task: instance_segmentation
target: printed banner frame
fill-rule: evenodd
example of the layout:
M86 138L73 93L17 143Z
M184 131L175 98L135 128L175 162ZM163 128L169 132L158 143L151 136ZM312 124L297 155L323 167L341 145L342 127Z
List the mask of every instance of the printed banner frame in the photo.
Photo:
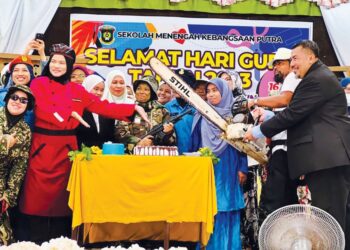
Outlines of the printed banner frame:
M71 14L71 21L70 41L77 54L88 59L88 66L104 76L113 69L119 69L126 73L127 81L132 82L144 75L153 74L147 63L151 57L155 56L168 66L172 68L185 68L193 70L197 79L203 78L208 79L216 76L217 72L224 70L235 70L240 74L245 92L251 96L266 96L279 90L279 84L273 83L273 72L268 66L268 62L272 59L276 50L281 47L289 48L302 39L312 39L313 23L309 22L287 22L227 19L200 18L162 17L126 16L116 15L103 15Z

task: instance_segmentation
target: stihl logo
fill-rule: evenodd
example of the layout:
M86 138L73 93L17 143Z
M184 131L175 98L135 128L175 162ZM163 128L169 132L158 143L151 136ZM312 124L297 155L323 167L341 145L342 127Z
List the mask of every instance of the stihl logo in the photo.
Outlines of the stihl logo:
M174 84L177 88L179 90L188 97L190 97L189 94L190 90L180 82L173 76L169 79L170 81L170 82L174 83Z

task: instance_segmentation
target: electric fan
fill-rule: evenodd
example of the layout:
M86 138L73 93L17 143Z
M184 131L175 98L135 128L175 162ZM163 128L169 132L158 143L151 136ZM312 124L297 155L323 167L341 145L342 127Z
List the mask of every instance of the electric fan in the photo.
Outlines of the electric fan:
M336 220L328 213L319 208L308 205L291 205L280 208L269 215L263 223L260 229L259 236L259 246L260 250L343 250L345 247L345 240L344 233Z

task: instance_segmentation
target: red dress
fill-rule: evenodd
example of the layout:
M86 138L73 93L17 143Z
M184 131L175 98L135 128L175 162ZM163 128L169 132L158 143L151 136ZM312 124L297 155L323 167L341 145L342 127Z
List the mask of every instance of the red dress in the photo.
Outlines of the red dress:
M71 212L68 206L68 193L66 190L71 167L71 163L67 155L70 150L76 150L78 147L74 129L79 125L79 121L70 116L73 110L82 116L84 109L104 116L120 120L126 120L126 116L131 116L134 112L135 105L127 104L111 104L106 101L102 101L97 97L89 93L80 85L70 82L64 85L49 79L48 77L40 77L33 80L31 84L31 89L35 97L35 106L34 110L35 120L35 126L33 134L28 168L19 202L20 211L25 214L51 217L58 216L69 216Z

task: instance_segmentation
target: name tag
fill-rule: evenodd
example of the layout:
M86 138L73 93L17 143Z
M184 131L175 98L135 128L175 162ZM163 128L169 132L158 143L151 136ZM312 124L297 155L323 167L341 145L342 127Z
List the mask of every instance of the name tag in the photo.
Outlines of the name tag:
M141 118L140 117L135 117L134 122L134 123L139 124L141 123Z
M53 114L56 119L60 122L63 122L65 120L56 112Z

